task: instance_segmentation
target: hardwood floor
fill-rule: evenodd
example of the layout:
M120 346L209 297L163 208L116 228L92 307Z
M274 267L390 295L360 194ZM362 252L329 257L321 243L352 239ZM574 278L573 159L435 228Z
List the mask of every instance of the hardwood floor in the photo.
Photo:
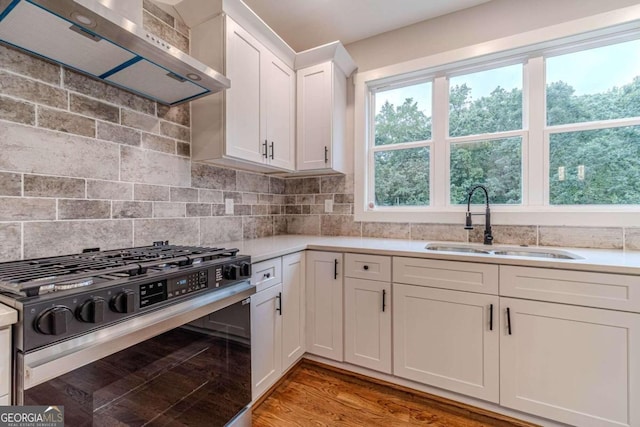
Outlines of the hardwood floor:
M370 381L363 377L313 362L305 360L292 370L288 375L253 411L253 427L319 426L392 426L427 425L437 427L478 427L485 426L498 427L509 426L528 427L534 425L483 410L451 402L445 399L423 393L404 390L400 387Z

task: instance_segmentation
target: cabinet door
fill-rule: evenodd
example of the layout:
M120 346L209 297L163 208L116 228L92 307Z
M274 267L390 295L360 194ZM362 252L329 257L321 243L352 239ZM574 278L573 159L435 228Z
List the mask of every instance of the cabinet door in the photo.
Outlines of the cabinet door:
M282 298L282 370L285 371L299 359L305 353L305 257L303 251L282 257L283 269Z
M420 286L394 284L393 290L394 375L497 403L499 395L499 365L498 296L445 290Z
M342 270L342 254L338 253L306 251L306 277L307 307L306 311L307 327L307 352L339 361L343 361L343 313Z
M11 345L10 328L6 328L4 329L0 329L0 396L7 395L10 391L9 387L11 376L10 366L11 350Z
M500 389L500 405L573 425L586 426L640 426L640 314L627 313L550 303L505 298L501 298ZM512 334L508 334L506 312L508 308Z
M297 170L307 170L322 169L331 167L332 149L332 62L328 62L306 68L297 71L297 134L298 147L297 158Z
M345 277L345 360L351 363L386 373L391 373L391 283Z
M295 72L274 55L269 52L265 55L264 72L267 78L263 85L265 90L264 97L265 112L263 125L267 131L264 139L268 144L268 163L273 166L287 170L295 170L295 164Z
M227 17L226 24L226 76L232 81L231 87L225 91L226 107L225 113L226 117L225 154L241 159L254 162L261 162L265 160L263 147L261 143L261 128L260 117L262 108L261 101L261 66L266 49L254 38L231 19Z
M252 396L255 400L271 387L280 377L282 370L281 366L282 330L282 317L279 312L281 301L282 285L279 284L257 293L251 297L251 340L252 346L251 350L252 358Z

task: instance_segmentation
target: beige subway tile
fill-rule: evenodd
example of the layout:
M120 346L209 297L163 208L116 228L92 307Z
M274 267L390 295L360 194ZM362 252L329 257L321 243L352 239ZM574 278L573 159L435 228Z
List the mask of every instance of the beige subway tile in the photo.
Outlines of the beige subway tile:
M133 183L128 183L112 181L87 180L87 198L92 199L126 200L133 200Z
M108 219L111 215L111 201L93 200L63 199L58 199L58 219L64 220L67 219Z
M48 83L53 85L60 86L61 80L61 69L59 65L41 59L8 46L0 45L0 63L4 69Z
M177 218L186 216L186 203L170 202L153 202L153 216L159 218Z
M45 107L38 107L37 112L39 127L68 133L83 136L94 138L96 135L96 121L92 119L75 114L63 111L50 109Z
M134 184L134 200L153 201L170 201L170 188L166 186L151 185L143 184Z
M127 126L141 130L147 132L154 133L158 133L160 128L159 122L160 122L158 118L154 116L137 112L132 110L125 109L121 109L121 121L122 125Z
M149 184L160 184L180 186L185 187L190 186L191 180L190 167L190 163L187 159L173 155L150 151L143 150L127 146L121 146L121 151L120 172L121 180Z
M200 237L202 245L214 246L224 242L242 240L243 233L242 228L242 217L231 217L217 216L215 217L200 218Z
M211 216L212 209L211 208L211 204L205 203L186 203L186 217L202 217Z
M189 104L185 103L177 106L169 107L164 105L158 104L157 114L159 118L179 124L183 126L190 127L190 115Z
M134 220L134 243L136 246L152 244L154 241L167 240L172 244L183 245L197 245L200 243L199 238L199 223L197 218L179 218L177 219L140 219Z
M242 217L243 231L243 239L250 239L268 237L273 235L273 221L272 217L268 216L252 216L248 217Z
M21 257L21 249L22 245L21 234L21 227L20 223L1 223L0 226L0 245L0 262L19 260Z
M539 226L539 245L544 246L576 247L609 249L622 249L623 245L623 228L606 227L571 227Z
M113 105L80 95L71 92L69 104L70 106L70 111L94 118L119 124L120 118L119 108Z
M411 225L408 223L396 223L374 222L363 222L363 237L385 238L402 239L410 239L411 233Z
M467 232L464 228L464 224L417 224L411 223L411 240L418 240L449 241L462 242L467 242Z
M0 198L0 221L23 221L46 220L54 220L56 216L56 199L26 198L16 198L10 197L8 198Z
M362 237L362 222L354 222L352 215L321 215L321 235L328 236L345 236Z
M30 222L24 223L24 258L32 258L77 253L86 248L98 247L102 250L116 249L132 246L132 220L83 220L81 221L62 221Z
M176 139L181 141L190 142L190 128L185 127L168 122L164 121L160 121L160 134L166 136Z
M222 190L236 190L236 171L232 169L221 168L201 163L192 162L191 167L191 178L193 187L202 188Z
M119 155L117 146L96 140L19 125L0 122L0 141L12 141L12 144L4 144L0 154L0 169L31 173L112 180L118 178Z
M26 174L24 177L24 195L30 197L51 197L74 198L85 198L85 180L81 179L35 175L30 175Z
M68 103L67 92L60 88L24 77L13 74L0 70L0 78L2 94L53 107L63 109L67 109Z
M141 134L139 131L129 128L114 124L99 122L97 124L97 138L104 140L132 146L140 146L141 142Z
M2 96L0 96L0 120L5 120L30 125L35 125L36 108L34 104Z
M170 200L173 202L198 202L198 190L193 188L181 187L170 187Z
M503 244L520 245L533 246L537 245L537 226L493 225L492 228L493 244ZM474 225L474 229L469 232L469 242L483 243L484 239L484 224L479 223Z
M112 218L152 218L152 202L127 201L112 201Z
M22 176L21 174L6 172L0 172L0 196L22 196Z

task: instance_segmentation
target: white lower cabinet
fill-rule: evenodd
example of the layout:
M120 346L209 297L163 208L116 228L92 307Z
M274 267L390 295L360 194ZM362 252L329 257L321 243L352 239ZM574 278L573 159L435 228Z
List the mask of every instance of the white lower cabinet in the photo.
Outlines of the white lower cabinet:
M306 251L306 287L307 351L312 354L343 362L343 287L342 264L343 254L330 252Z
M282 319L282 370L285 371L301 358L305 352L306 345L305 340L305 326L306 322L305 317L305 306L306 302L305 287L305 256L303 251L282 257L283 278L282 289L282 305L281 309Z
M345 360L356 365L391 374L391 283L347 277L344 284L345 325Z
M497 403L499 398L499 363L498 296L454 291L393 283L393 307L394 375L419 382Z
M577 426L640 426L640 319L640 314L622 312L508 298L501 298L500 389L500 405ZM511 334L508 327L510 320Z
M10 405L10 397L11 369L11 328L6 328L4 329L0 329L0 405Z
M305 257L303 251L289 255L253 264L253 279L260 291L251 297L252 374L252 399L256 399L269 389L305 352Z
M282 284L278 284L255 294L251 298L251 334L252 346L251 350L252 356L252 396L254 401L272 386L280 377L282 370L282 317L280 313L280 309L282 290Z

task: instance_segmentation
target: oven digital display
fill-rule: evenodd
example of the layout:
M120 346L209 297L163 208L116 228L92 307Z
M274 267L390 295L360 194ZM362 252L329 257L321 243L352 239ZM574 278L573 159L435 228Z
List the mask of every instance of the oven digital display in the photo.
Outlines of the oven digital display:
M184 279L181 279L176 282L176 285L181 286L185 285L189 282L188 281L185 277Z
M167 281L165 280L155 282L143 284L139 286L140 298L140 308L144 307L160 302L167 300Z

